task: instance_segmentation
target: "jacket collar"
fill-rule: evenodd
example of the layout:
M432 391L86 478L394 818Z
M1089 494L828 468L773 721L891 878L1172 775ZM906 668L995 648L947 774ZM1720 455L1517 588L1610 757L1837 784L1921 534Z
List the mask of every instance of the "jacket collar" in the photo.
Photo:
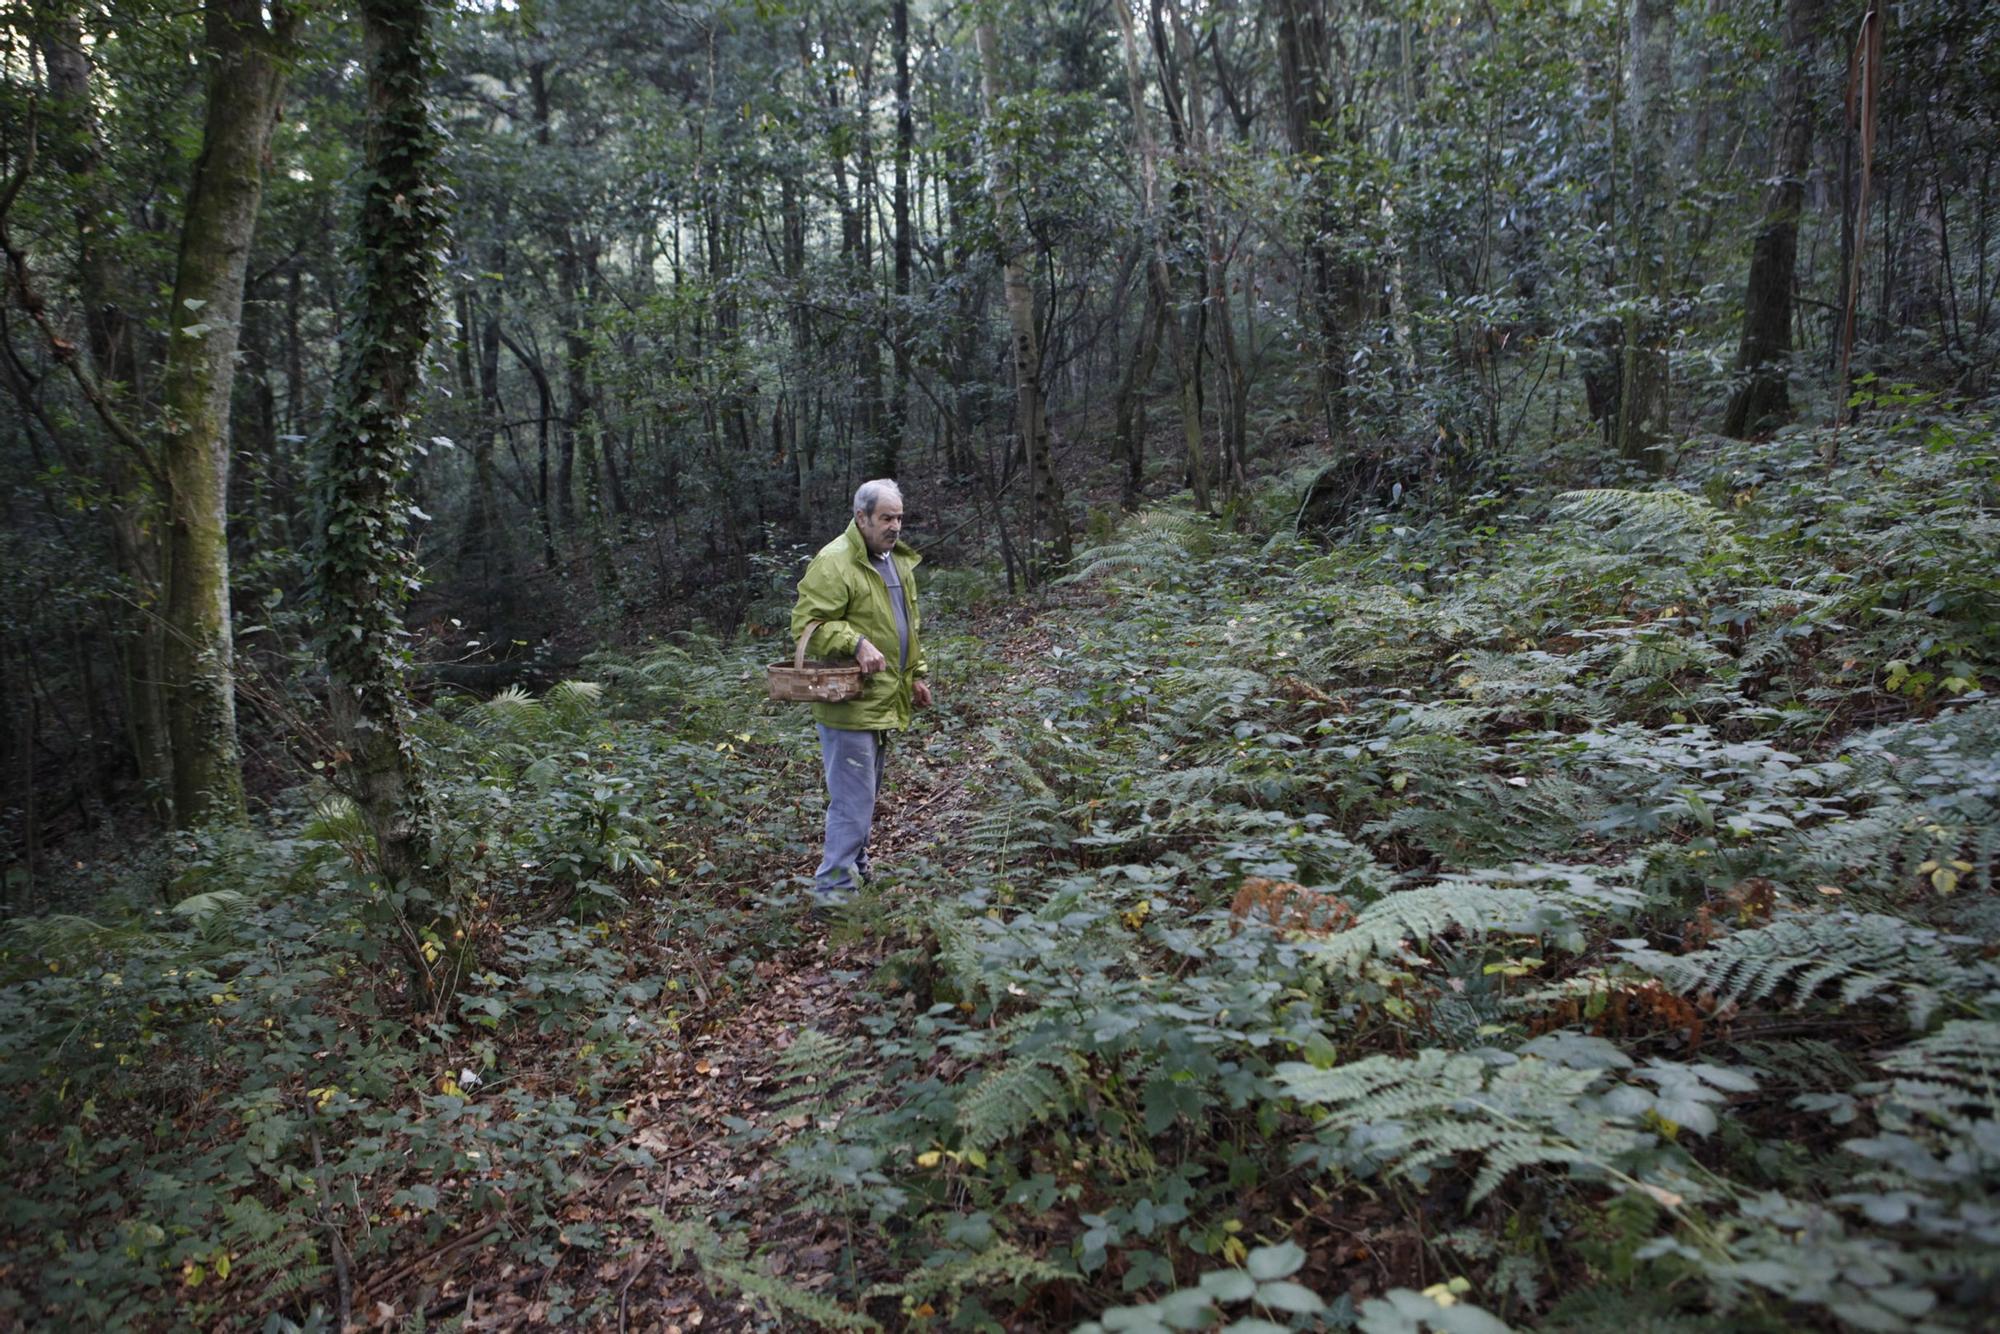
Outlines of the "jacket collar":
M851 557L863 565L870 564L868 550L857 523L851 520L843 536ZM912 567L923 559L920 553L900 538L892 549L892 555L906 558Z

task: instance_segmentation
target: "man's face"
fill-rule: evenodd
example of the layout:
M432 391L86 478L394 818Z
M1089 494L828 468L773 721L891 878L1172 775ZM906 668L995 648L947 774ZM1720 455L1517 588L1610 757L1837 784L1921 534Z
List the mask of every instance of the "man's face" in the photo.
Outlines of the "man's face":
M880 556L891 550L899 539L903 518L903 510L900 500L884 499L877 502L872 514L856 511L855 520L871 556Z

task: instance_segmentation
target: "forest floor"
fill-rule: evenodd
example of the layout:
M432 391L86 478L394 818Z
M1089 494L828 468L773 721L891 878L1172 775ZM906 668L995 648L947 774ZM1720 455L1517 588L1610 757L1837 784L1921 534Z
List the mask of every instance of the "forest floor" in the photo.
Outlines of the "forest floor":
M20 1114L0 1160L0 1328L399 1329L1312 1329L1489 1334L1506 1322L1567 1332L1977 1328L2000 1297L2000 895L2000 564L1992 422L1914 416L1838 469L1810 433L1689 458L1674 483L1628 490L1484 493L1432 512L1364 512L1326 543L1290 531L1298 496L1273 487L1239 527L1167 503L1101 534L1074 578L1032 600L998 597L991 571L938 569L925 584L926 632L941 699L896 745L875 838L878 882L827 921L802 902L822 818L819 774L805 713L760 697L772 636L682 636L582 663L592 679L428 709L420 722L468 949L374 882L359 817L313 778L273 800L267 823L125 861L74 859L78 910L16 921L0 937L0 1096Z
M790 856L735 869L733 883L692 888L725 911L786 920L776 932L754 934L748 987L691 982L695 1000L678 1018L676 1037L657 1043L627 1102L632 1145L650 1154L651 1166L610 1168L566 1204L564 1217L624 1229L653 1209L669 1220L739 1224L752 1249L770 1254L769 1272L811 1293L857 1275L880 1253L851 1223L801 1210L791 1185L772 1169L776 1152L808 1124L784 1099L779 1057L802 1030L851 1035L883 1001L864 984L902 942L868 935L838 915L822 918L804 912L798 877L811 869ZM739 1293L721 1289L696 1266L680 1264L660 1240L610 1261L579 1250L544 1268L499 1260L459 1241L392 1265L379 1277L357 1274L361 1316L386 1322L415 1310L461 1319L463 1330L560 1327L585 1310L593 1326L662 1331L769 1329L772 1321ZM928 880L948 879L969 822L986 795L986 775L960 749L923 746L927 715L896 746L871 841L882 897L902 894L895 868L920 862ZM1016 705L1050 677L1049 652L1059 634L1035 608L1019 604L986 608L967 629L1002 665L1006 690L938 702L968 728L998 727L1004 735L1025 724ZM722 966L705 939L644 915L630 922L648 940L666 940L663 971L699 980ZM1102 598L1071 595L1052 607L1106 609ZM680 920L687 904L655 905L660 915Z

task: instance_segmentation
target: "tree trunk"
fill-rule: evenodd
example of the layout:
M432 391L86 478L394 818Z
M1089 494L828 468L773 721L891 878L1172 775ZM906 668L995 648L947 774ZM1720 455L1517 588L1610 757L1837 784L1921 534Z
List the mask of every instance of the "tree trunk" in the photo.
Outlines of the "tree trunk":
M185 827L243 819L245 804L236 727L226 522L230 456L230 405L245 277L263 186L262 167L278 107L290 19L274 5L275 28L266 29L260 0L209 0L204 17L209 71L203 146L190 183L172 300L160 411L168 485L165 672L176 822Z
M893 302L886 331L893 349L893 380L884 432L882 476L893 477L900 468L906 440L911 368L909 341L909 308L913 262L910 173L914 142L908 26L908 0L892 0L892 23L895 69L896 126L893 196Z
M1792 417L1788 383L1798 230L1811 154L1812 112L1808 72L1820 0L1787 0L1787 40L1776 72L1777 88L1773 132L1774 165L1762 221L1754 241L1746 289L1743 327L1736 362L1736 371L1748 377L1729 399L1723 430L1738 439L1785 423Z
M129 282L112 255L120 215L105 175L104 147L92 89L92 70L82 30L69 14L44 14L41 46L50 93L53 155L59 167L80 182L73 213L77 232L77 280L91 361L102 393L115 404L143 402L142 364L126 305ZM169 815L172 776L164 681L164 640L158 608L162 592L153 505L128 454L115 446L106 449L102 462L103 482L113 501L108 507L116 564L136 603L122 611L117 635L128 737L142 786L157 816Z
M1132 106L1141 177L1142 226L1149 244L1148 280L1152 298L1165 315L1162 325L1176 377L1187 471L1199 508L1209 508L1201 419L1198 350L1200 300L1192 303L1186 330L1176 309L1174 274L1168 259L1174 220L1158 199L1159 152L1145 104L1134 21L1126 6L1115 6L1124 47L1128 97ZM1173 123L1180 124L1165 46L1164 23L1157 2L1153 8L1155 54ZM1177 194L1186 187L1176 184Z
M441 137L431 119L426 88L434 51L428 0L362 0L367 86L364 189L356 235L357 296L326 441L318 578L332 717L347 753L341 770L376 839L377 870L394 891L428 891L443 879L432 853L433 827L409 734L401 607L415 578L406 544L409 508L400 495L411 457L411 410L419 382L435 293L435 257L445 233L447 198L434 181ZM402 944L421 980L443 982L429 966L455 949L434 936L435 922L417 927L404 920Z
M1039 338L1034 311L1034 297L1021 257L1023 246L1020 223L1015 214L1015 147L1006 140L1002 104L1005 97L996 29L990 16L977 24L975 38L982 69L984 116L991 156L988 179L1002 266L1004 299L1012 335L1010 349L1016 388L1017 422L1030 483L1028 577L1032 584L1044 574L1034 548L1044 526L1050 538L1054 565L1066 566L1072 554L1072 540L1064 500L1051 458L1051 439L1042 392Z
M1215 333L1215 359L1219 372L1221 462L1225 493L1233 500L1245 481L1243 452L1247 431L1247 377L1237 348L1228 291L1227 260L1212 182L1216 167L1209 141L1208 111L1200 77L1201 66L1192 35L1174 0L1167 0L1186 82L1188 103L1187 124L1188 157L1197 181L1196 212L1204 260L1201 277L1203 324ZM1206 466L1197 478L1197 500L1206 508Z
M1655 472L1665 464L1660 451L1668 425L1667 329L1657 309L1670 268L1664 253L1670 240L1673 191L1670 176L1669 99L1673 90L1674 0L1632 0L1630 45L1632 63L1628 104L1631 185L1627 200L1632 262L1630 272L1631 299L1624 321L1620 390L1615 440L1622 458Z
M575 228L565 230L558 240L557 273L562 315L563 372L565 400L558 438L558 457L554 506L560 526L567 532L576 522L575 478L579 448L587 448L581 437L592 428L593 411L589 390L590 339L585 325L587 298L583 261Z
M1137 343L1120 384L1116 401L1113 460L1121 464L1121 509L1135 511L1143 478L1145 441L1145 393L1156 366L1168 313L1149 276L1146 283L1146 300Z
M1340 316L1342 265L1333 248L1340 227L1334 182L1328 179L1332 123L1335 111L1330 73L1331 39L1325 0L1275 0L1278 22L1278 65L1287 139L1310 203L1302 210L1303 244L1310 273L1308 325L1317 327L1320 344L1315 366L1330 429L1347 423L1347 367Z

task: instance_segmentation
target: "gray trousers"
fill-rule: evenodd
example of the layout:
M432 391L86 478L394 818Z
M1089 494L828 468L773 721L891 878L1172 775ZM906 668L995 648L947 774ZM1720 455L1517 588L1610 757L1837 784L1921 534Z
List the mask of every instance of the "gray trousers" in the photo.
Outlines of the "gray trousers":
M817 724L828 796L824 854L814 880L814 891L846 890L855 887L857 876L865 879L869 870L867 845L887 755L886 732L842 729Z

